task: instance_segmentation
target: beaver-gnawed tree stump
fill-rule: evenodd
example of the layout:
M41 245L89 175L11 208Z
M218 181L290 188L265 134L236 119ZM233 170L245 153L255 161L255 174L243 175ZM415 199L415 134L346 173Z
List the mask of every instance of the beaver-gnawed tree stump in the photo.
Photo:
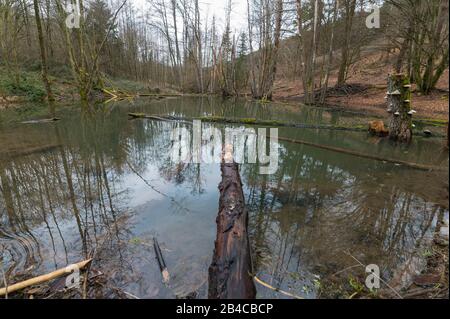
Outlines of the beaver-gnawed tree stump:
M247 230L248 218L242 186L237 164L232 161L230 163L222 162L221 166L222 180L219 186L220 193L219 210L216 220L217 226L217 234L212 262L209 268L209 289L208 294L210 299L253 299L256 295L255 285L251 276L252 270L249 239Z

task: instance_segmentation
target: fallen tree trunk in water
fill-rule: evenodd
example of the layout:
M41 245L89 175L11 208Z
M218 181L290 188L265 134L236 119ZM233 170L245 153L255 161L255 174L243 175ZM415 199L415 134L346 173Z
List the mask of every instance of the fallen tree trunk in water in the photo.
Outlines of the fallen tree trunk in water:
M35 285L41 284L54 279L58 278L62 276L71 274L75 268L80 270L86 267L93 259L89 259L84 261L59 269L48 274L39 276L2 288L0 288L0 297L10 293Z
M104 94L109 96L111 98L105 102L113 101L130 100L142 97L147 97L159 99L169 98L182 97L197 97L204 96L204 94L193 94L171 93L135 93L112 89L103 88L101 90Z
M141 118L165 121L179 121L186 122L196 120L200 120L204 122L217 123L239 124L248 125L274 126L277 127L287 127L309 129L324 129L329 130L350 131L363 132L368 130L366 128L356 127L350 127L333 125L319 124L294 123L278 121L279 120L261 120L253 118L229 118L213 116L195 117L183 117L168 115L154 115L142 113L127 113L132 118Z
M223 161L221 165L222 180L219 186L220 193L219 210L216 220L217 226L217 234L212 262L209 268L209 288L208 295L210 299L253 299L256 295L256 289L253 280L251 276L252 268L249 239L247 230L248 218L242 186L237 164L233 162L229 163ZM224 158L231 158L226 153Z
M400 165L410 168L426 171L441 171L445 170L445 167L441 167L439 166L422 164L410 162L374 155L368 154L346 149L314 143L302 140L298 140L289 138L278 137L278 140L298 144L300 144L331 151L369 159Z
M5 159L12 159L24 156L52 151L63 146L60 144L48 144L50 145L37 146L21 149L17 149L2 151L0 151L0 160Z
M389 158L386 158L381 156L369 154L342 148L324 145L302 140L288 138L278 137L278 140L297 144L301 144L313 147L350 155L368 159L391 163L400 165L414 169L428 171L444 171L445 167L433 165L422 164ZM129 116L133 118L143 118L164 121L183 121L186 123L193 124L188 122L189 118L164 115L159 116L153 115L148 115L141 113L129 113ZM210 117L210 122L240 123L243 124L239 119L232 119L220 121L212 120ZM270 125L263 121L256 120L253 122L245 122L246 124L257 125L255 124L264 125ZM208 118L198 118L204 121L208 122ZM313 128L312 127L303 127L306 128ZM347 129L351 131L355 129ZM321 127L326 129L327 127Z
M21 122L21 124L31 124L48 123L55 122L60 120L60 118L50 118L46 119L42 119L32 120Z
M140 118L147 119L165 121L172 121L183 122L191 125L193 120L201 120L202 122L217 123L231 124L254 125L278 127L283 127L303 129L309 129L330 130L341 131L364 132L370 132L370 128L366 128L366 123L352 126L347 126L327 124L311 124L305 123L285 122L277 120L262 120L254 118L229 118L218 116L189 117L168 115L156 115L141 113L128 113L131 119L136 119ZM433 132L433 137L445 137L447 136L439 133ZM423 136L424 132L415 131L412 135L419 136ZM437 126L437 124L430 124L434 122L423 122L429 125ZM420 123L420 120L416 121Z

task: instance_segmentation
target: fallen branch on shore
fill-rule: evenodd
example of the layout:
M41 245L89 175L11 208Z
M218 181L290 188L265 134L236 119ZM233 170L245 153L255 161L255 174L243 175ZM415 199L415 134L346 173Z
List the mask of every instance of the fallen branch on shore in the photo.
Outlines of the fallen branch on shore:
M130 100L142 97L147 97L159 99L167 98L180 97L197 97L206 96L203 94L194 94L172 93L136 93L128 92L120 90L103 88L100 90L111 98L106 101L106 103L113 101Z
M230 147L225 146L225 150L221 166L222 180L219 186L220 193L219 210L216 220L217 226L217 232L213 257L212 262L209 268L209 279L208 297L211 299L253 299L256 295L256 289L250 273L252 273L252 267L249 241L247 228L248 222L248 216L237 163L229 162L232 157Z
M43 275L26 280L12 285L7 287L0 288L0 297L23 289L34 285L38 285L47 282L65 275L68 275L72 273L74 268L79 269L84 269L93 259L89 259L84 261L77 263L73 265L75 267L65 267L52 272L48 274Z

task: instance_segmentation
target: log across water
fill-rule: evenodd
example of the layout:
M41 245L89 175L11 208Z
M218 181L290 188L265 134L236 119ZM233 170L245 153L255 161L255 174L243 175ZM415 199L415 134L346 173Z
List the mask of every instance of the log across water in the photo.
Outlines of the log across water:
M320 124L294 123L278 121L279 120L261 120L253 118L230 118L214 116L192 117L184 117L169 115L155 115L140 113L127 113L132 118L142 118L166 121L178 121L187 122L195 120L200 120L204 122L215 123L235 124L268 126L281 127L287 127L307 129L319 129L362 132L367 131L367 128L359 127L351 127L334 125Z
M245 205L245 201L237 163L221 163L222 180L219 186L220 193L219 210L216 221L217 225L217 234L212 262L209 268L209 289L208 294L210 299L253 299L256 295L256 289L251 275L252 271L251 255L247 229L248 219L248 214Z
M443 171L447 169L443 166L431 165L411 162L389 158L372 154L363 153L347 149L319 144L303 140L279 137L278 140L297 144L301 144L326 150L374 160L396 164L404 166L409 168L427 171ZM175 121L179 122L182 121L188 124L193 124L191 123L187 122L193 118L178 117L165 115L148 115L141 113L129 113L129 116L133 118L143 118L161 121ZM216 118L210 122L231 123L237 123L253 125L262 124L261 121L252 122L252 121L243 122L236 119L233 119L222 121ZM198 118L203 120L205 118ZM304 128L310 128L309 126Z

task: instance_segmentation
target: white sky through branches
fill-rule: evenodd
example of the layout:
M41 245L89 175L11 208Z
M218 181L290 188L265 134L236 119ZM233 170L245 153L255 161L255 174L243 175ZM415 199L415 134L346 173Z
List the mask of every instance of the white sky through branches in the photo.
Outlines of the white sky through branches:
M199 0L199 3L201 11L201 16L203 20L207 17L210 22L214 14L217 22L220 27L223 27L225 22L225 8L227 4L228 0ZM232 8L231 21L232 31L238 32L247 28L246 24L247 22L247 4L246 0L232 0ZM143 10L148 10L149 6L146 0L128 0L138 11ZM202 21L204 24L206 21Z

